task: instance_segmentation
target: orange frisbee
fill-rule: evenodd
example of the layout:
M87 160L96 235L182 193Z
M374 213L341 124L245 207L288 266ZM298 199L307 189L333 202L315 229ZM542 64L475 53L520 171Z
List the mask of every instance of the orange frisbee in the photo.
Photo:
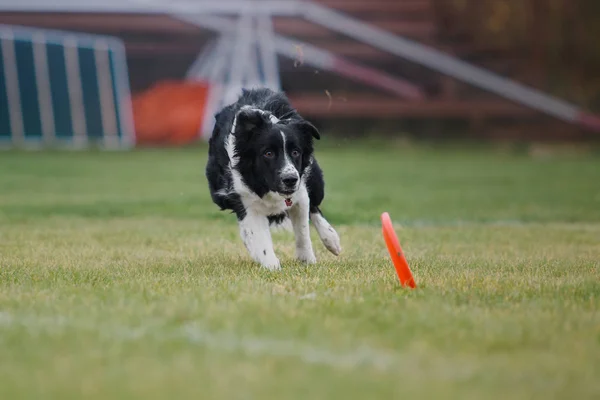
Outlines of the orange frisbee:
M400 282L402 286L408 286L412 288L417 288L411 271L404 255L398 239L393 227L390 216L386 211L381 215L382 229L384 238L387 248L396 270Z

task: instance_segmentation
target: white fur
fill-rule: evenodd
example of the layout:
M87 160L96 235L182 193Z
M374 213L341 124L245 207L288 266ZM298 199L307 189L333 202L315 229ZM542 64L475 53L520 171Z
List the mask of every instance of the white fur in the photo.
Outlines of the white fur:
M235 156L235 144L236 140L234 134L236 128L237 120L237 114L232 123L232 127L230 133L227 137L225 141L225 148L228 155L230 164L229 166L230 170L234 169L240 158Z
M270 270L276 270L280 269L280 263L274 252L269 223L267 216L281 214L293 208L298 202L300 195L298 192L291 196L293 206L289 207L286 205L285 198L277 193L270 192L261 198L257 195L248 189L246 185L242 182L239 172L233 170L234 182L235 191L239 194L247 213L244 219L240 223L240 233L245 244L252 258L266 268Z
M339 237L337 233L333 227L329 223L320 213L311 213L310 217L317 232L322 241L326 248L336 256L340 254L342 249Z
M230 161L229 166L233 182L233 192L239 194L243 205L246 210L246 215L244 219L239 222L240 234L244 243L252 258L266 268L270 270L276 270L280 269L280 263L274 252L274 250L267 215L274 215L284 213L288 208L283 197L277 193L269 192L262 199L249 189L244 183L241 174L235 168L239 160L235 153L235 138L234 134L237 122L237 114L234 119L230 133L226 139L225 146ZM292 199L294 204L294 195Z
M290 219L289 218L285 218L281 223L277 224L271 225L271 231L274 232L293 232L293 227Z
M281 120L278 118L270 112L257 108L253 107L249 105L244 105L246 106L242 106L240 110L250 110L258 112L264 115L268 115L268 116L270 120L273 124L277 124ZM234 128L235 126L235 120L234 122ZM232 132L234 131L233 129Z
M295 236L296 250L296 257L301 261L311 264L316 263L316 257L315 257L310 236L309 219L309 197L306 187L303 182L299 190L298 189L299 198L296 204L290 209L289 214Z
M274 252L270 229L268 219L263 215L257 214L252 210L247 210L247 215L239 224L240 230L240 234L244 243L252 258L266 268L270 270L277 270L281 269L279 260Z
M233 192L231 190L227 189L221 189L217 191L216 190L216 194L220 196L226 197L232 194Z

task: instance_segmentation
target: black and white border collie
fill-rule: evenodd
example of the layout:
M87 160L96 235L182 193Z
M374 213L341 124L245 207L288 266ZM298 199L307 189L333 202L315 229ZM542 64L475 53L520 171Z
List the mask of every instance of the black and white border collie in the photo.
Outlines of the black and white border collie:
M252 258L270 271L280 269L280 262L274 251L270 229L274 225L282 225L290 222L295 236L296 258L307 263L316 263L309 230L309 218L313 224L325 247L337 256L341 251L339 236L323 216L319 208L324 196L324 185L323 174L313 154L313 138L319 139L320 135L316 128L300 116L291 106L285 95L268 89L243 90L237 102L225 107L215 116L216 122L212 136L209 141L209 154L206 170L206 175L213 202L223 210L232 210L237 216L242 239Z

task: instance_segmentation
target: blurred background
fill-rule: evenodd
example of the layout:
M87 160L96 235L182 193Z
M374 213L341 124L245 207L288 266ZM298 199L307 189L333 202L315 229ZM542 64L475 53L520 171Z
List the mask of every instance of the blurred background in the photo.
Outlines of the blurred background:
M247 399L375 398L445 399L600 398L600 5L597 0L0 0L0 146L16 150L0 151L0 399L155 398ZM213 205L204 173L215 112L252 85L284 90L300 113L319 128L323 139L314 146L326 180L326 198L320 208L342 239L343 254L335 258L312 233L318 264L307 269L295 259L293 232L275 232L272 239L284 270L273 275L253 264L239 236L236 217ZM380 215L389 212L420 290L401 291L381 234Z
M39 142L47 145L59 142L86 145L97 139L107 146L182 145L208 138L215 109L234 99L243 86L268 86L285 91L300 112L332 135L406 134L419 138L448 138L574 141L598 140L599 123L593 112L600 110L600 49L598 45L600 5L596 0L369 0L262 1L234 0L207 1L125 0L119 1L71 0L1 0L0 5L1 64L0 77L0 139L10 145Z

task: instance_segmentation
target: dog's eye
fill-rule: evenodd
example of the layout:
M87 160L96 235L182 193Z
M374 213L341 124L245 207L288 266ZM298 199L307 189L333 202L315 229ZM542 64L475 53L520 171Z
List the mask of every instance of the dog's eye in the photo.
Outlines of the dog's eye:
M292 157L296 158L300 156L300 152L297 150L293 150L291 153Z
M271 151L265 151L264 153L264 157L268 158L272 158L274 157L274 153Z

